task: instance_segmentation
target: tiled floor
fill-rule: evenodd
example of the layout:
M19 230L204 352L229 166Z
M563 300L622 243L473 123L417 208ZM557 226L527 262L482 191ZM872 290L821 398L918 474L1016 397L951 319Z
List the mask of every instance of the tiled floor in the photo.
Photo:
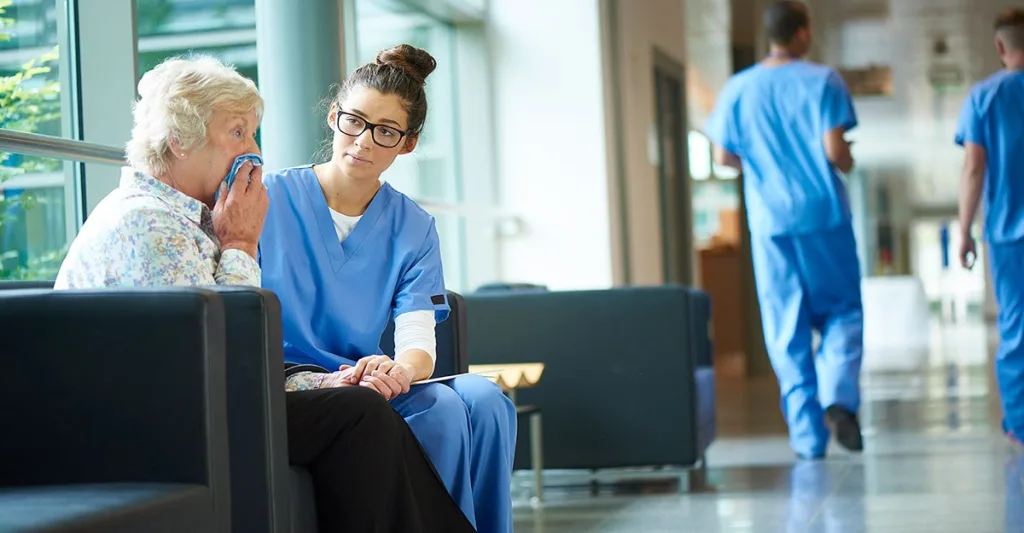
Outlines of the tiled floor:
M861 413L866 435L866 452L856 456L834 448L825 462L796 462L787 444L773 380L719 379L719 438L709 452L707 484L688 494L679 490L679 476L648 474L645 483L603 486L595 497L586 489L549 488L543 506L534 507L521 499L516 512L516 533L723 532L802 532L965 533L1024 532L1024 450L1013 449L998 433L999 418L987 354L991 353L991 337L983 326L942 329L934 336L931 349L896 362L889 353L862 378L865 404ZM569 478L551 475L553 483Z

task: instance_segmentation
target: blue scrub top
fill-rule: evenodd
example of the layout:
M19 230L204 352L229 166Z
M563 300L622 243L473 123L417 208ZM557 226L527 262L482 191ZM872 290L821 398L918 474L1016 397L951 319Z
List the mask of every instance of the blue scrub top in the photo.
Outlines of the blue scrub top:
M344 241L340 242L323 192L311 167L305 166L264 175L271 201L259 246L263 287L276 293L281 303L285 358L287 362L316 364L332 370L366 356L381 354L380 339L390 317L414 311L433 310L438 322L445 320L450 312L446 297L438 238L433 217L406 196L383 183L362 217Z
M744 187L751 233L773 235L815 232L835 227L851 220L845 185L828 160L824 148L823 135L838 126L850 131L858 124L850 93L841 77L828 67L803 61L794 61L777 67L754 66L733 76L723 89L704 131L713 143L738 156L743 163Z
M995 243L1014 242L1024 237L1024 73L1018 72L1002 71L975 85L962 107L955 136L955 142L961 146L970 143L984 147L987 155L987 168L982 199L985 216L984 232L986 240Z

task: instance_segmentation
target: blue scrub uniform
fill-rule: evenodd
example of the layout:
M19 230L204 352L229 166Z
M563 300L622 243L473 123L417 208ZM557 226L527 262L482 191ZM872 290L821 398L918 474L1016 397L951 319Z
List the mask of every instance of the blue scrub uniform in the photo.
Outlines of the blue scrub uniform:
M998 322L1000 341L996 354L995 369L1004 417L1004 429L1011 430L1018 439L1024 438L1024 326L1024 116L1021 112L1021 103L1024 99L1024 73L1003 71L976 85L963 105L954 141L961 146L971 143L986 149L987 166L982 197L982 210L985 215L984 237L988 244L989 261L996 300L999 307Z
M734 76L725 86L704 131L712 142L742 159L744 188L749 221L754 270L767 350L781 387L781 408L789 427L790 443L796 453L809 458L823 455L829 439L823 408L836 405L856 414L860 404L859 379L862 354L863 323L860 286L860 270L845 186L827 158L822 141L825 133L840 126L848 131L858 125L851 97L841 77L826 67L798 60L776 67L754 66ZM812 352L812 332L821 331L822 341L817 357Z
M384 182L351 233L340 243L326 201L312 167L304 166L264 176L271 200L260 245L263 286L278 295L282 310L285 360L294 363L313 363L333 370L366 356L380 354L379 341L390 317L410 312L433 309L437 322L448 317L438 237L432 217L407 197ZM511 533L511 473L517 428L515 407L494 383L477 376L465 376L449 382L414 386L410 392L391 401L395 409L408 421L457 503L480 532Z

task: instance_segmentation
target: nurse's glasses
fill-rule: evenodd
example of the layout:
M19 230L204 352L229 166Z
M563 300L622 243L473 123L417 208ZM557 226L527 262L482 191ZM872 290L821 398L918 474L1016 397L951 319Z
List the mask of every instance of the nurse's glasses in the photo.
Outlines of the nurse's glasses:
M354 137L358 137L364 133L367 129L370 129L372 138L375 143L384 148L392 148L398 145L409 132L400 130L390 126L371 123L356 115L345 112L338 112L336 120L336 128L342 133Z

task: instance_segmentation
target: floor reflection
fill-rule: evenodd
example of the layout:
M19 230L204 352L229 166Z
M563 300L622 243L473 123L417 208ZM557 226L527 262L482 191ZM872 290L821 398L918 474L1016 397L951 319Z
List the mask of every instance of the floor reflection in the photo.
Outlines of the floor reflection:
M709 453L706 486L689 494L680 490L679 474L654 470L633 473L628 483L593 486L585 473L552 473L546 499L541 507L529 505L529 473L517 474L516 532L701 532L845 532L942 533L1024 532L1024 450L1013 448L999 433L999 412L989 363L991 334L980 324L933 331L931 348L925 353L886 354L884 363L877 353L862 382L864 405L861 415L866 437L866 452L855 456L833 446L824 462L797 462L788 447L774 380L718 377L719 437Z

